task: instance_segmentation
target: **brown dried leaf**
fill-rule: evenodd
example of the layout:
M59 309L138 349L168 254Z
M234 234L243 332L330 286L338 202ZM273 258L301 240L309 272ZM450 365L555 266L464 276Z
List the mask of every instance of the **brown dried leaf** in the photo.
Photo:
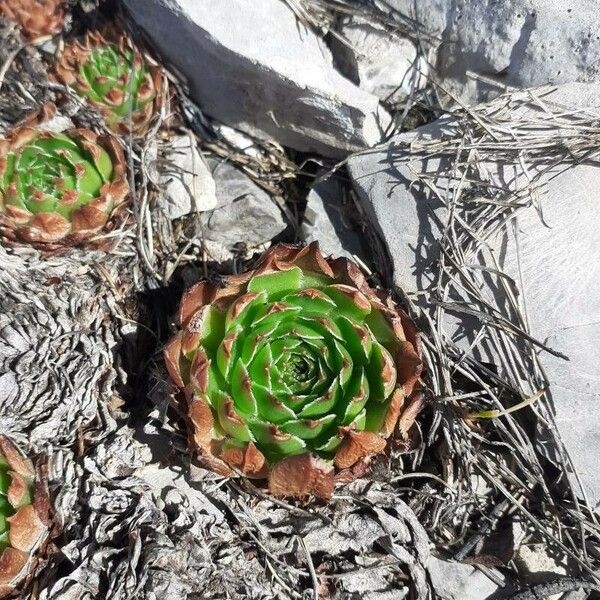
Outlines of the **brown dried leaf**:
M11 469L25 478L31 479L35 476L35 472L32 461L24 456L6 436L0 434L0 451L5 457Z
M332 496L335 483L333 467L321 459L307 453L286 458L273 466L269 475L269 491L276 496L292 496L296 497L311 496L327 500Z
M425 399L424 394L420 392L416 392L409 400L398 421L398 429L402 438L406 438L410 430L415 423L418 416L425 404Z
M16 513L12 516L7 518L10 524L9 533L9 540L12 547L25 552L30 552L35 546L47 529L40 519L33 505L29 504L18 509Z
M0 555L0 598L5 590L9 592L14 588L13 584L26 565L29 559L29 554L11 547L7 547Z
M178 333L168 342L163 351L164 358L167 370L172 380L178 387L182 389L185 387L185 383L182 377L180 365L182 338L182 334Z
M398 383L402 384L406 395L410 396L422 373L423 369L423 362L417 350L409 340L401 343L396 353L397 377Z
M268 467L264 455L256 447L254 443L250 442L242 448L232 446L227 448L222 452L221 456L223 460L240 471L246 476L251 478L262 479L266 477L268 472Z
M194 439L198 447L206 451L208 451L214 438L213 425L214 421L211 409L206 401L197 397L190 403L188 415L193 426L194 430Z
M358 461L364 457L383 452L386 446L386 440L376 433L365 431L354 431L348 430L344 432L345 438L335 456L334 462L337 468L342 469L346 469L352 466Z
M393 434L400 415L404 406L406 397L402 388L396 388L393 393L380 433L386 438Z
M11 478L11 482L7 494L7 498L12 507L18 507L28 498L30 479L26 479L16 472L14 471L9 471L8 473Z

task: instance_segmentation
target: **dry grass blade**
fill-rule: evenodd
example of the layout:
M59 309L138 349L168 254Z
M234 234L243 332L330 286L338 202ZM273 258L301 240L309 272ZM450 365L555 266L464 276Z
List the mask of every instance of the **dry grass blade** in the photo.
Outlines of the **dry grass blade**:
M428 444L443 444L445 480L452 487L452 495L443 488L420 509L417 495L413 505L437 541L463 559L488 535L490 519L520 511L528 533L567 554L586 576L597 581L598 558L587 550L600 544L596 517L575 477L563 476L574 470L554 422L549 397L539 390L549 390L542 364L544 351L562 356L531 335L527 311L518 289L522 283L506 276L491 249L491 241L506 230L518 238L516 223L522 210L535 210L543 221L540 198L549 182L561 172L600 157L600 116L593 110L570 109L551 101L552 88L515 92L484 105L456 111L443 136L416 138L410 143L393 143L388 148L392 163L440 158L440 167L429 172L413 171L413 185L445 207L446 221L440 224L439 252L431 260L434 285L424 293L406 299L425 330L425 350L429 366L427 385L437 402ZM459 348L444 329L445 315L466 313L473 318L479 333L469 349ZM561 478L557 484L548 468L546 455L531 435L532 420L548 430ZM485 341L499 361L495 370L475 359L473 349ZM493 165L511 166L516 184L506 187ZM490 417L483 425L472 420L481 415Z

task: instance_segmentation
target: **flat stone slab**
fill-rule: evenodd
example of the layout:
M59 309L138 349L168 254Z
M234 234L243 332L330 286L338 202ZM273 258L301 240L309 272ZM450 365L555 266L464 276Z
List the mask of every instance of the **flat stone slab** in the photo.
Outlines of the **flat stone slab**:
M428 570L432 585L441 600L492 600L499 590L498 586L481 571L471 565L443 560L432 556L428 563Z
M516 219L488 241L500 268L517 283L533 337L565 356L570 360L541 351L541 360L550 383L559 431L593 502L600 500L600 473L597 468L600 451L600 278L600 216L597 191L600 186L600 166L592 161L575 166L557 165L543 177L545 184L539 195L539 205L544 217L533 206L519 211ZM373 225L385 241L390 257L394 283L414 296L417 303L430 308L427 297L414 292L433 289L440 240L447 217L445 206L416 181L418 173L435 175L445 164L433 151L427 158L411 153L409 143L425 139L438 139L453 132L453 122L442 120L398 137L383 149L353 158L349 162L349 170L360 199ZM470 318L453 318L448 313L442 327L459 345L480 360L495 363L502 373L497 354L483 341L471 346L481 324ZM544 102L567 107L590 107L596 110L600 105L600 84L568 84L545 96ZM523 186L523 179L514 177L515 166L504 162L484 164L509 189ZM485 290L503 311L509 311L506 299L493 284ZM547 166L530 161L531 174ZM473 265L482 264L481 256L469 256ZM437 183L443 189L444 180Z
M201 212L214 209L217 203L215 183L207 164L197 147L194 137L190 135L181 135L174 138L167 147L162 149L162 159L159 164L157 176L160 184L159 204L167 216L172 219L178 218L194 212Z
M344 203L344 183L334 175L315 184L309 192L303 221L301 227L302 238L307 244L315 241L319 242L320 248L324 255L343 256L350 258L357 254L364 261L365 248L362 242L363 235L355 228L356 208L352 202Z

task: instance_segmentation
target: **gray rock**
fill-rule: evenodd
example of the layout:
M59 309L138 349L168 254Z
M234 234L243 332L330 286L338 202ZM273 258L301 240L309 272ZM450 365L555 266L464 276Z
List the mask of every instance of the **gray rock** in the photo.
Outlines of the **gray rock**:
M363 600L405 600L410 592L409 588L405 586L403 588L394 590L390 590L382 592L368 592L361 596Z
M375 5L381 10L388 13L397 20L401 22L411 21L420 28L420 35L426 35L432 38L441 38L441 35L446 28L449 9L453 3L448 0L375 0Z
M513 560L521 576L530 584L536 584L545 583L554 578L567 577L574 572L575 566L569 563L564 556L558 558L551 553L545 543L532 543L521 545L516 554ZM555 594L548 597L548 600L584 600L588 596L586 592L581 590L565 594Z
M301 230L302 237L307 243L318 241L322 252L327 255L352 257L353 254L364 256L364 252L358 232L355 227L353 215L357 211L353 203L344 203L344 185L340 179L333 176L315 184L308 194L307 204Z
M201 212L214 209L217 203L215 182L204 159L198 150L195 140L192 135L182 135L174 138L164 151L163 156L158 168L159 172L158 176L161 193L159 197L159 203L162 209L169 218L174 219L195 212Z
M426 31L437 32L438 38L429 40L439 47L436 71L443 84L467 103L484 100L498 95L505 86L521 88L550 83L557 84L575 81L597 81L600 77L600 35L600 15L596 0L511 0L480 2L465 0L419 0L416 14L414 0L381 0L403 14L416 17Z
M215 127L217 134L220 138L235 148L255 159L261 160L261 153L255 141L250 137L240 131L223 124L216 124Z
M341 156L379 142L381 138L380 117L385 122L389 117L381 109L376 97L360 89L343 77L333 68L330 54L317 36L302 26L285 3L278 0L230 0L226 2L217 0L125 0L131 16L147 33L161 54L187 83L191 94L206 114L253 135L273 137L282 144L299 150L316 151L328 156Z
M433 588L440 600L486 600L494 595L499 590L498 586L481 571L470 565L438 559L432 556L427 566Z
M425 166L416 158L409 163L408 155L396 156L396 147L416 139L432 139L449 131L451 126L449 121L441 120L421 128L395 137L389 145L378 151L351 158L348 165L352 182L367 216L385 241L390 255L394 284L410 294L433 284L434 275L429 269L432 259L436 254L436 240L441 234L441 221L428 218L430 208L440 212L441 208L419 189L410 187L414 178L413 169L419 172L434 171L439 168L439 160L434 158Z
M227 251L233 250L236 245L243 244L250 249L269 242L286 228L286 223L279 209L269 195L251 180L248 176L227 162L209 158L209 163L216 186L217 205L214 210L205 212L200 215L204 239Z
M426 84L427 62L421 58L417 58L417 49L411 40L387 32L384 28L360 18L353 18L341 24L339 32L347 42L337 41L331 45L337 65L341 72L365 90L386 101L399 102L415 91Z
M504 272L520 284L521 299L527 308L530 330L535 338L569 357L569 362L548 353L542 353L542 362L550 384L560 433L593 502L600 500L600 476L597 469L597 458L600 447L600 324L600 215L595 191L600 184L600 167L592 162L566 168L564 164L554 168L542 178L546 183L541 194L544 223L534 207L519 212L514 228L508 228L488 241ZM398 147L400 142L439 136L452 130L452 122L445 120L398 137L386 150L353 158L348 165L355 187L369 217L386 242L392 261L394 283L409 292L430 289L435 275L432 263L437 259L437 245L446 215L445 208L417 185L413 185L416 173L435 173L442 164L439 157L431 156L425 160L407 153L406 146ZM544 97L546 102L555 102L562 106L598 107L600 103L600 84L569 84ZM468 319L456 320L448 318L443 327L453 339L467 349L475 336L474 323ZM485 165L508 188L524 184L521 179L515 181L513 165L495 163ZM468 350L477 358L493 362L502 370L493 349L485 341ZM531 175L545 165L531 166ZM418 296L416 301L427 304L425 296ZM491 286L488 293L498 296ZM482 257L472 257L478 263Z

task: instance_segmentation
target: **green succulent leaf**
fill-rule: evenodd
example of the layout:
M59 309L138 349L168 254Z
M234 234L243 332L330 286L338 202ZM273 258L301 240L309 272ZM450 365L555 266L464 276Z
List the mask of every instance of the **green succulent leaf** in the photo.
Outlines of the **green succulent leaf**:
M307 257L301 265L282 266L275 262L279 270L258 271L251 276L215 326L210 327L211 336L206 334L207 320L197 330L194 340L216 366L222 380L208 392L207 402L225 439L239 445L251 441L270 463L309 451L327 460L333 460L349 432L382 432L397 381L396 349L402 341L378 302L372 303L368 291L342 283L327 275L306 270L303 265L316 263L314 257ZM186 352L200 352L186 347Z
M115 142L104 147L104 141L91 132L80 130L64 133L57 133L37 130L32 127L24 126L10 133L0 148L0 218L5 229L11 229L10 239L15 237L31 243L59 242L70 236L75 240L81 240L92 235L104 226L117 206L124 201L128 191L125 176L123 155Z
M302 270L296 266L288 270L258 275L252 278L248 285L249 292L265 292L268 296L270 300L276 300L293 290L300 290L302 283Z
M109 31L106 36L96 32L90 32L83 42L75 42L67 46L61 54L56 70L58 76L79 95L103 113L109 126L113 129L121 131L140 131L146 127L155 109L159 96L152 70L139 52L125 35Z
M299 437L282 431L274 424L255 420L251 420L249 424L258 446L268 458L275 459L301 453L307 448L306 443Z
M299 307L304 315L319 316L326 315L336 308L335 302L324 293L313 288L306 288L302 293L298 293L285 296L281 301L290 306Z
M100 170L97 162L92 159L84 148L63 134L45 134L31 143L9 154L10 160L4 175L1 190L5 195L7 203L24 208L33 214L54 212L58 212L68 217L79 207L91 199L99 196L101 187L108 180ZM76 192L79 197L77 201L66 203L61 201L67 192ZM12 183L16 186L16 195L12 196L7 190ZM96 146L101 155L106 155L106 151ZM38 199L37 194L41 195L42 199Z
M343 425L349 425L363 409L369 399L369 389L368 380L363 368L359 368L354 371L347 391L346 400L347 401L343 417L341 423Z
M330 414L318 419L299 419L291 420L285 423L280 427L283 432L292 434L304 440L312 439L316 438L324 432L328 426L332 424L336 418L336 414Z
M257 401L252 386L252 381L246 368L242 361L238 360L233 369L231 377L231 389L235 405L240 407L243 412L250 415L255 416L258 408Z
M390 353L382 344L375 342L372 347L370 360L366 368L367 374L370 382L371 398L379 400L385 400L389 398L395 386L396 380L395 369L386 376L386 367L395 363Z
M251 435L248 427L242 418L235 405L231 397L222 392L216 392L214 398L219 424L223 430L234 438L240 441L251 441Z
M10 546L10 539L9 535L11 527L9 518L15 514L17 510L34 502L34 483L33 470L30 477L22 468L21 465L11 465L9 459L0 451L0 552L4 549ZM20 482L25 484L24 489L19 486L20 494L16 499L13 492L10 501L8 493L13 481L13 477L18 477ZM5 444L7 444L6 438L3 438ZM14 449L15 453L18 451Z
M252 293L246 294L236 300L228 309L225 320L225 326L226 330L239 326L245 327L250 322L256 322L252 320L258 308L267 304L268 298L266 292L262 291L258 294Z
M328 296L333 300L336 305L336 311L354 321L363 322L366 316L371 312L371 308L360 305L346 293L338 287L330 286L324 289Z

